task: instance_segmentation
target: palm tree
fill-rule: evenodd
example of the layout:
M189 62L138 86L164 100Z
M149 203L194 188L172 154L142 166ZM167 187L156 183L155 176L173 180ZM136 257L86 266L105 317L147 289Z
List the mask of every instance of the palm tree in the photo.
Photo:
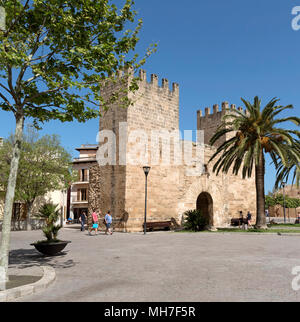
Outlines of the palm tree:
M289 178L291 173L292 173L292 183L296 182L296 184L299 188L300 182L300 168L299 159L297 162L297 159L293 153L289 153L287 157L288 157L287 165L285 166L282 161L278 158L278 162L276 163L275 164L277 170L275 186L275 190L279 188L281 182L285 181L287 182ZM295 143L295 148L298 152L298 155L300 152L300 142L298 139Z
M278 114L287 109L292 109L293 105L284 106L276 105L279 100L274 98L261 110L261 100L255 96L253 104L243 99L242 100L246 108L246 113L236 110L224 115L220 126L210 141L211 145L226 134L231 132L234 135L219 146L209 162L213 161L218 155L218 159L214 165L213 170L217 175L221 171L227 173L231 168L234 175L238 175L240 168L242 168L242 177L251 177L253 168L255 168L255 174L257 213L256 228L266 228L265 207L264 179L265 171L265 153L269 153L275 165L279 167L280 163L283 167L290 168L294 162L298 166L300 159L299 147L296 143L295 136L300 137L300 132L281 128L276 126L284 122L291 121L299 126L300 122L300 118L296 117L279 118L275 118Z

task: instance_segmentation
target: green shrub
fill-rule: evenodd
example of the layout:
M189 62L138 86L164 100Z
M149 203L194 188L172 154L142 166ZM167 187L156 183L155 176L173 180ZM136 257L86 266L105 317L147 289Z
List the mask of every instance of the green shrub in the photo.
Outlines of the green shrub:
M209 224L208 218L202 214L203 213L199 210L189 210L184 213L184 227L186 230L199 231L204 230L207 225Z
M286 208L296 208L300 207L300 199L298 198L291 198L287 196L283 197L283 195L282 194L278 194L274 196L265 196L265 203L267 208L271 206L280 205L283 207L285 205Z

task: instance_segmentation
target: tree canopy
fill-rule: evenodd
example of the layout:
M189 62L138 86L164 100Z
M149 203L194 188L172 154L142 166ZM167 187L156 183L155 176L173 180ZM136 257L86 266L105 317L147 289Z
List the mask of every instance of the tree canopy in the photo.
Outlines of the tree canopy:
M103 109L107 107L101 95L101 81L126 67L139 68L151 53L155 46L148 49L142 59L138 60L138 55L133 53L139 39L138 35L143 23L140 19L132 30L126 28L135 22L136 13L133 9L134 1L126 0L124 5L120 10L108 0L73 0L69 1L57 0L5 0L0 3L4 7L6 14L6 29L0 32L0 107L4 110L23 115L33 117L35 124L53 119L57 119L63 122L77 120L81 122L99 116L99 104ZM130 89L136 88L136 83Z
M296 130L287 129L280 127L281 123L290 121L299 126L300 122L300 118L296 116L292 116L284 118L277 118L277 115L287 109L293 109L292 105L285 106L275 105L280 101L277 99L273 99L261 110L261 100L255 96L253 104L243 99L242 100L246 107L246 113L237 110L231 111L224 116L221 124L214 136L210 139L212 145L221 137L227 133L234 133L234 135L220 146L210 160L215 159L218 155L220 156L214 166L214 170L218 173L221 171L228 172L230 168L234 174L238 174L239 170L242 169L242 174L244 178L252 175L252 171L255 166L259 164L261 152L270 154L273 162L277 165L281 162L283 166L299 166L300 158L300 152L297 140L300 136L300 132Z
M300 166L299 159L297 159L297 155L300 155L300 140L295 140L294 146L293 150L287 152L287 159L285 165L284 163L279 157L275 158L274 162L277 170L276 176L275 189L279 187L281 182L287 182L291 177L291 182L294 183L294 181L299 188L300 182ZM296 151L296 153L292 152Z
M20 167L18 173L15 194L15 200L21 202L31 205L38 196L43 196L49 192L56 190L61 190L67 188L71 182L75 180L75 175L72 170L72 156L61 146L59 137L56 135L46 135L40 138L36 131L29 130L25 133L21 150ZM0 149L0 184L5 191L7 187L13 148L13 135L10 138L4 141L3 145Z
M266 207L274 206L279 205L284 206L287 208L296 208L300 207L300 199L298 198L292 198L287 196L283 197L283 194L276 194L278 195L271 196L267 195L265 199L266 205Z

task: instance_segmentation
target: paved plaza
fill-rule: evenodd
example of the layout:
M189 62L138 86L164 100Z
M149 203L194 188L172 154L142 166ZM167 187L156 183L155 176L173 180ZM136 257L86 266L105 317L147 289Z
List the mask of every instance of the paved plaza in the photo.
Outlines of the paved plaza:
M49 265L55 269L57 277L55 282L43 292L25 297L17 301L171 301L300 301L300 292L292 290L292 281L295 276L291 274L293 267L300 266L300 236L279 236L274 234L202 233L157 232L144 235L140 233L125 234L117 232L111 236L101 233L97 236L89 236L87 232L82 233L77 229L61 229L60 238L73 241L66 247L64 255L52 257L43 257L29 243L42 239L42 231L24 232L11 232L11 243L10 271L38 272L38 266Z

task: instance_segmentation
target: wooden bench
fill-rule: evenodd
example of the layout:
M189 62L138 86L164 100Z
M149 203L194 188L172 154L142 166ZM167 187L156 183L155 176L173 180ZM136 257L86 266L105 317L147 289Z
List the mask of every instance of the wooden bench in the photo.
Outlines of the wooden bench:
M170 221L162 221L160 222L146 222L146 230L151 231L155 230L153 229L162 230L170 230L172 225L172 222ZM143 224L143 228L144 230L144 226Z
M247 225L248 223L247 218L243 218L243 223L241 218L232 218L231 221L231 226L241 226L243 224Z

